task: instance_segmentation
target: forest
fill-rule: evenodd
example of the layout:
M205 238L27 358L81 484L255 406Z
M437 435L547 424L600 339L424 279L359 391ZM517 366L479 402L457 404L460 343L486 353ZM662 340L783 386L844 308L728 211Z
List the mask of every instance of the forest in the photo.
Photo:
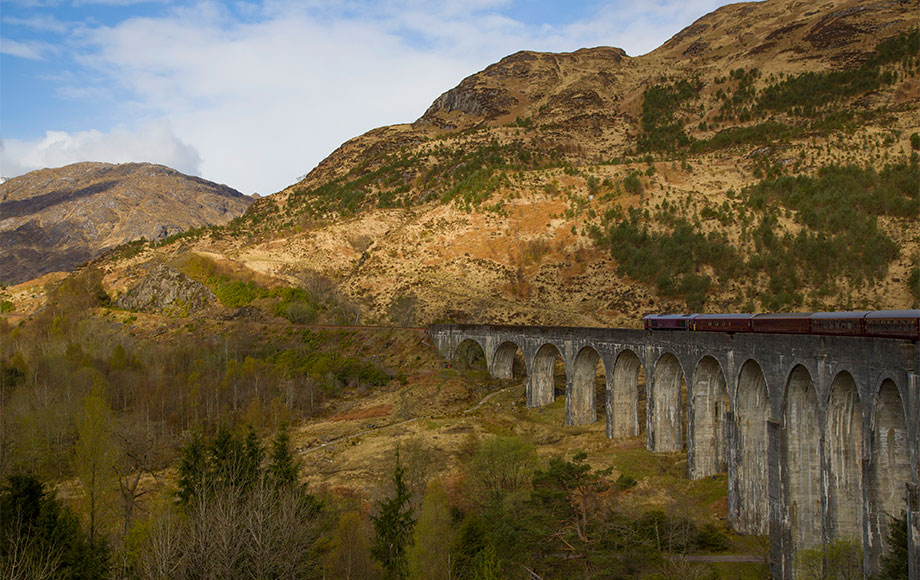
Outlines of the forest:
M454 578L463 579L530 578L762 578L768 573L765 564L740 564L727 568L690 562L684 555L748 550L764 540L736 537L724 523L670 502L656 507L630 501L646 473L656 473L675 485L687 485L680 458L628 451L617 468L592 466L585 451L545 456L533 440L509 432L470 438L457 453L458 469L437 469L442 460L414 444L395 445L383 458L387 475L366 492L338 487L307 487L301 476L312 467L290 437L296 425L322 417L329 403L346 393L405 388L438 359L384 332L382 347L353 331L310 328L279 317L268 328L238 321L212 330L205 319L174 319L169 338L143 333L133 314L114 308L100 283L100 271L89 268L49 289L48 307L16 326L0 321L0 398L3 420L0 435L0 562L6 578ZM883 578L905 577L906 523L902 520L893 529ZM818 565L818 577L846 577L859 569L858 546L839 541L832 563L836 576ZM469 386L487 380L473 359L462 368L431 371ZM724 476L693 488L710 502L725 494ZM802 551L803 577L808 577L809 553Z

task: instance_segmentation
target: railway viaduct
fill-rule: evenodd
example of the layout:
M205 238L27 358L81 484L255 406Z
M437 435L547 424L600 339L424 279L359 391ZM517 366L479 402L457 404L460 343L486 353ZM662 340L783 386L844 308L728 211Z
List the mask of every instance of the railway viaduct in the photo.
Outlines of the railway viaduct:
M640 371L645 375L645 440L650 452L686 451L689 478L701 478L727 471L730 524L737 532L769 535L772 578L793 578L795 550L816 547L842 538L857 541L863 546L865 572L877 571L888 535L888 515L908 514L911 578L920 580L920 346L912 341L851 337L700 332L653 332L623 329L473 325L435 325L428 328L431 339L445 357L452 359L474 342L480 347L490 374L509 379L517 353L523 356L527 406L538 407L554 402L554 367L558 358L565 366L566 426L594 423L603 409L609 439L641 435ZM606 388L597 393L595 376L602 369Z

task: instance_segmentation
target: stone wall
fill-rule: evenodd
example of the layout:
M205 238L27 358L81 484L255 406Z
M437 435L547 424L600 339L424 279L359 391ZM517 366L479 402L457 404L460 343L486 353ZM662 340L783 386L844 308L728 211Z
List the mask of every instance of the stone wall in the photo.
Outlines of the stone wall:
M909 513L912 535L911 566L916 570L920 556L920 517L916 503L908 510L908 486L920 483L918 460L920 432L920 347L909 341L851 337L646 331L619 329L469 325L435 325L428 330L441 352L450 359L464 341L473 341L481 347L489 370L498 377L511 376L510 363L519 348L524 358L527 378L527 404L533 408L553 402L553 368L557 355L564 361L566 378L566 425L595 422L599 409L605 410L608 438L639 435L638 375L645 373L647 391L645 433L649 451L687 450L689 478L697 478L728 471L730 521L738 532L770 535L772 577L792 579L795 550L846 538L863 544L865 572L876 571L888 535L887 514ZM604 400L595 400L594 381L597 368L602 368L607 380Z

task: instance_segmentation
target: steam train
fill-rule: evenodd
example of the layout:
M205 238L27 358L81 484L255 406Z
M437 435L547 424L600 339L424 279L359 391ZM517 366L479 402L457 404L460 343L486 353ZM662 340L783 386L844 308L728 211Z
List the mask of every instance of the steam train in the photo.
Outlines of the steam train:
M877 311L818 312L749 314L745 313L717 314L657 314L644 316L644 326L646 330L693 331L756 333L812 334L821 335L858 336L920 340L920 310L889 310Z

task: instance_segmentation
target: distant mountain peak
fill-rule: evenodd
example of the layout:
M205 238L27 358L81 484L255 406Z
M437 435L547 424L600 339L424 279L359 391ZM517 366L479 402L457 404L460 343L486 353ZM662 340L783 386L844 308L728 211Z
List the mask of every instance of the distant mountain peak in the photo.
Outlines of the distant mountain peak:
M117 245L142 238L153 240L177 233L189 228L225 223L243 212L253 200L234 189L181 173L166 166L147 163L121 163L81 162L58 168L37 170L15 178L5 179L0 187L0 279L5 283L18 283L52 271L67 271Z

